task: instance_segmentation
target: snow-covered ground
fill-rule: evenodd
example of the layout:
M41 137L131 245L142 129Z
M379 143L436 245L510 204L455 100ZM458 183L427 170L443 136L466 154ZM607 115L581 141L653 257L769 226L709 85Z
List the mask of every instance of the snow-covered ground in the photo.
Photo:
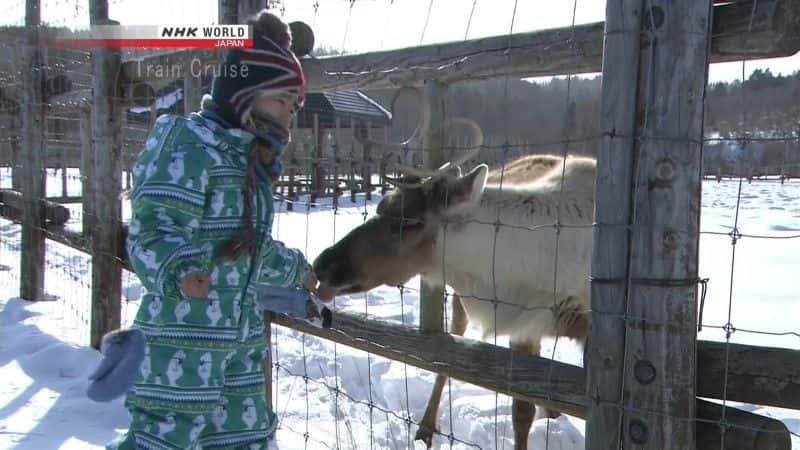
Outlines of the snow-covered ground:
M93 403L85 397L86 377L101 356L87 345L91 265L84 255L58 244L48 242L46 288L55 301L32 304L19 299L19 227L0 220L0 380L0 448L31 449L98 449L127 427L128 418L120 400L107 404ZM275 327L273 353L276 363L274 399L280 422L276 449L310 448L376 449L414 448L415 425L409 425L404 418L421 419L435 375L283 328ZM724 332L716 327L727 323L730 304L730 322L737 328L730 341L800 349L797 320L800 310L797 275L800 271L800 238L762 239L748 235L783 237L800 235L800 181L782 185L772 182L744 183L737 226L744 236L736 245L732 297L730 293L732 246L728 233L734 224L738 182L704 182L702 230L724 234L702 234L700 275L709 279L701 339L725 340ZM443 435L434 440L444 448L450 448L447 435L453 435L452 448L513 448L510 399L454 380L443 395L439 424ZM308 213L302 203L292 212L281 211L276 218L275 234L288 244L305 250L310 259L373 213L380 195L368 202L362 195L354 206L346 196L336 214L327 199ZM365 295L337 298L336 308L409 325L418 323L418 280L412 280L402 296L397 288L382 287ZM535 422L531 448L557 450L583 449L584 421L563 416L553 422ZM125 324L136 314L140 288L134 276L125 274L123 308ZM800 412L744 405L744 409L782 419L794 433L800 433ZM567 340L556 345L556 358L580 365L580 352ZM79 195L79 181L72 173L68 185L69 195ZM60 181L54 173L49 179L48 192L59 193ZM470 327L466 335L477 339L480 331ZM800 450L800 438L794 435L792 448ZM552 342L543 353L553 354ZM0 172L0 185L7 181ZM497 344L508 344L501 336Z

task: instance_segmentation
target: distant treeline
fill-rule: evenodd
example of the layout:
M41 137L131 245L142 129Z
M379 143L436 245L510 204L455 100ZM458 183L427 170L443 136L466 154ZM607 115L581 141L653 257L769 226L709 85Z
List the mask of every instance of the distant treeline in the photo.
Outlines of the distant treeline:
M513 141L526 141L536 145L597 137L599 133L601 77L591 78L555 78L549 81L535 83L514 79L502 79L456 84L448 88L447 105L448 115L466 116L476 120L482 127L486 135L498 138L506 136ZM800 70L789 76L774 75L768 70L757 69L746 81L712 83L708 86L704 127L706 136L735 137L744 136L797 137L800 129ZM410 130L414 128L415 115L406 111L397 117L399 123L392 128ZM366 92L386 106L393 93L387 91ZM571 150L583 153L579 148Z

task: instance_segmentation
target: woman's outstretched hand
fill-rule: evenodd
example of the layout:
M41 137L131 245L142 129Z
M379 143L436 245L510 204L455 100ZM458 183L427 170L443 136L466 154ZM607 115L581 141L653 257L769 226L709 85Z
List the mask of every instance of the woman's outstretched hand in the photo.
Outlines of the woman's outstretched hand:
M327 303L331 301L335 295L335 291L331 288L323 284L320 284L315 274L312 269L307 275L304 283L304 287L308 290L313 293L322 301Z

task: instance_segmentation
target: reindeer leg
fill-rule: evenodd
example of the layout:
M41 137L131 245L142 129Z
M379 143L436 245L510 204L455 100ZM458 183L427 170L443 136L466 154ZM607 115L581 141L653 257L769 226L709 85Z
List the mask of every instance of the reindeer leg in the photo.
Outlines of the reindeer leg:
M428 401L425 412L415 436L415 440L419 440L424 442L428 448L431 448L434 431L438 431L436 424L438 417L439 406L443 389L448 378L443 375L437 375L434 386ZM466 329L468 323L468 319L460 298L454 293L452 303L453 315L450 328L450 333L454 335L462 336Z
M558 336L570 338L579 342L585 348L585 342L588 334L589 320L588 314L578 307L560 318L559 325ZM538 406L534 420L545 418L555 419L562 414L558 411L551 410Z
M537 408L534 404L514 398L512 402L512 420L514 432L514 450L526 450L528 447L528 438ZM529 342L522 343L516 342L511 342L510 346L512 350L526 353L534 355L539 355L540 346L538 342L534 344Z

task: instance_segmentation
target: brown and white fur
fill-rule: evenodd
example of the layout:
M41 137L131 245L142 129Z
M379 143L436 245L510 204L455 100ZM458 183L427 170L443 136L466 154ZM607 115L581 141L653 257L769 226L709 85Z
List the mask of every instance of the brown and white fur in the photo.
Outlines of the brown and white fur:
M512 349L538 355L543 336L565 336L585 341L588 326L589 276L594 200L595 164L593 159L572 157L529 156L506 165L501 186L499 169L489 173L487 166L481 165L465 175L451 171L421 179L417 177L403 180L378 205L377 216L356 228L317 258L313 267L321 282L344 294L366 291L383 284L401 285L417 274L423 274L428 282L451 287L454 292L451 333L462 335L469 321L479 324L485 336L508 335ZM416 437L430 446L436 425L439 404L446 377L439 375ZM525 449L535 410L534 405L514 399L512 410L516 449ZM496 309L492 300L499 300Z

